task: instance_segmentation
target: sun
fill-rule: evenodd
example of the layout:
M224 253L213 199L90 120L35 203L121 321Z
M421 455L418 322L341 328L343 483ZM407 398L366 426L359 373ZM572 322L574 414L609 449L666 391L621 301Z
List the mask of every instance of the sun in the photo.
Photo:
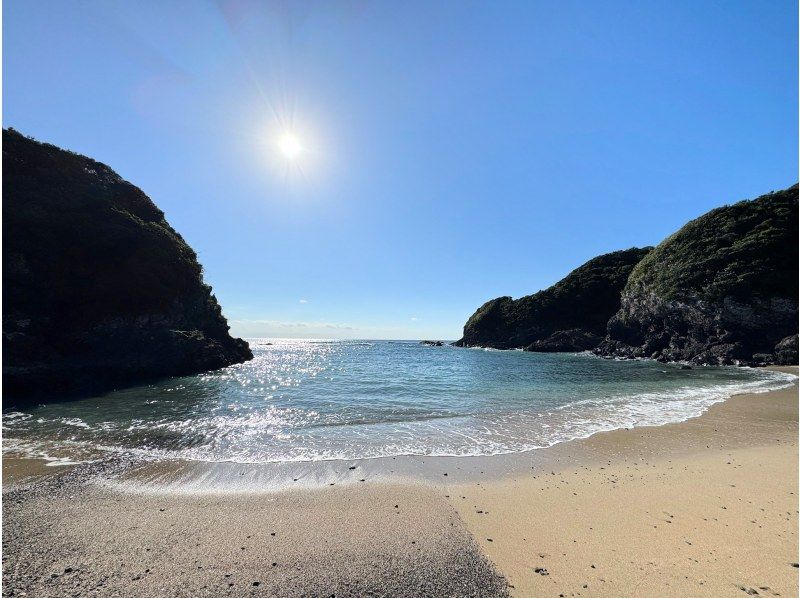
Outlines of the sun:
M303 147L297 137L291 133L285 133L278 141L278 147L286 159L293 161L297 159L303 152Z

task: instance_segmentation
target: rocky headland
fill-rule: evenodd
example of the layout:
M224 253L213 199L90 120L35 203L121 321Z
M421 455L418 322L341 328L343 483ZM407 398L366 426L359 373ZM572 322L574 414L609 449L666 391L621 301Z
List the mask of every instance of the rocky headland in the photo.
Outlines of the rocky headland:
M622 293L620 310L609 320L607 337L596 350L599 355L652 358L663 361L688 361L699 364L796 364L798 358L798 190L797 184L788 189L716 209L690 222L661 243L634 268Z
M459 345L548 352L593 350L597 355L621 358L650 358L662 361L683 361L698 364L734 364L743 365L798 364L798 186L715 209L692 221L654 248L632 249L594 258L548 289L516 300L504 296L485 303L468 319Z
M524 348L534 351L571 351L591 349L597 346L604 337L608 320L620 308L620 293L634 267L652 248L633 248L598 256L577 268L552 287L515 300L507 296L488 301L471 316L464 327L463 337L454 344L468 348L475 346L503 349Z
M94 392L162 377L197 373L252 359L247 342L230 336L228 324L210 287L203 282L202 269L193 250L167 222L163 213L140 189L127 182L107 166L92 159L26 137L11 129L3 131L3 372L5 398L31 396L44 400L68 394Z

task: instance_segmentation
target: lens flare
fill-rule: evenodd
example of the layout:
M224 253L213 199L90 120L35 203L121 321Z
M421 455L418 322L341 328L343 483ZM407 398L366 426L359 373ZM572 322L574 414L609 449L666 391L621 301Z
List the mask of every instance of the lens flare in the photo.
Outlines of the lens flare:
M303 147L297 137L290 133L286 133L278 140L278 146L284 157L291 161L295 160L303 153Z

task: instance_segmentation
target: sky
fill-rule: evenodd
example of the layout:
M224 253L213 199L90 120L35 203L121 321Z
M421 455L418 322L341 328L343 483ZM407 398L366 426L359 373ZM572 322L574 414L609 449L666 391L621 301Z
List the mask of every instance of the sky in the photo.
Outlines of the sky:
M3 2L3 126L103 161L146 192L196 251L235 334L248 337L457 339L467 318L484 302L499 295L522 296L547 287L590 258L612 250L656 244L689 220L712 208L789 186L797 181L798 147L797 3L788 1L558 2L217 1L7 0ZM288 134L301 149L292 161L279 148Z

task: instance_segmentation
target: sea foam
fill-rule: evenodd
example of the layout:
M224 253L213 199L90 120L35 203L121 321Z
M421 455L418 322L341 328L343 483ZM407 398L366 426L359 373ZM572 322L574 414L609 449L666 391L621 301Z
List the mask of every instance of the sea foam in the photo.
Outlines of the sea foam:
M473 351L448 347L421 347L417 342L345 341L296 341L259 339L252 343L255 360L216 372L180 378L78 401L56 402L3 414L4 452L39 458L55 464L97 460L111 454L144 461L171 460L246 463L264 463L362 459L404 455L449 456L481 456L528 451L614 429L662 425L695 417L732 394L768 391L789 385L795 376L769 370L727 367L686 369L654 362L605 360L584 354L540 354L512 351Z

